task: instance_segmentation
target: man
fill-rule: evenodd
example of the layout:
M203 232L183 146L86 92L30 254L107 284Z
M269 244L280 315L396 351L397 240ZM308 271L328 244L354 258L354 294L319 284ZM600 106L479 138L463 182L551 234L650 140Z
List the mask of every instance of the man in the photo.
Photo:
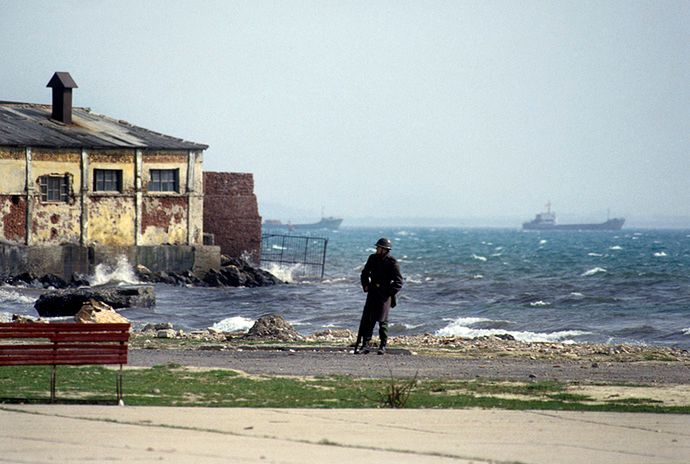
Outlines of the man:
M385 354L388 337L388 317L390 309L396 306L396 295L403 286L403 279L396 259L390 255L391 241L386 238L380 238L376 244L376 253L369 256L361 274L361 285L367 296L361 319L354 351L355 354L366 354L370 352L369 345L376 322L379 322L379 331L380 345L377 353L381 355Z

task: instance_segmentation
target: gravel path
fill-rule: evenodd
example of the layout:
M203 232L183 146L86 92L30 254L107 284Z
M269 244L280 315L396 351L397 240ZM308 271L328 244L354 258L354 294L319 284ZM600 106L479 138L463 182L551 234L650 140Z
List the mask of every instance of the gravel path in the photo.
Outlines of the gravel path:
M618 382L648 384L690 384L690 365L678 362L608 362L596 363L570 360L552 361L510 358L492 359L467 359L413 355L403 350L396 350L384 356L378 356L374 352L367 355L354 355L341 348L316 350L236 350L218 351L202 350L171 350L137 349L130 350L129 366L151 366L172 363L188 366L224 368L237 370L252 374L301 376L344 375L359 378L411 378L417 374L420 378L485 379L529 381L546 380L592 383L600 382L611 383Z

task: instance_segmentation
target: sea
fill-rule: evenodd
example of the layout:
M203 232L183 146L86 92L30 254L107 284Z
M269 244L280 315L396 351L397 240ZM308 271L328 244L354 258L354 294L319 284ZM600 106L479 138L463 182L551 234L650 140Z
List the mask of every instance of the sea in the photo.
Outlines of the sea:
M360 272L378 237L388 237L393 241L392 253L400 264L405 283L390 317L390 335L428 334L471 338L507 334L525 342L640 344L690 348L690 230L623 229L618 231L526 231L511 229L416 228L410 227L370 228L343 227L336 231L314 231L311 235L327 238L324 277L304 275L300 265L280 266L268 262L263 267L289 284L255 288L201 288L155 284L156 307L120 310L136 327L151 322L171 322L177 328L189 331L210 328L227 331L247 331L261 315L276 313L285 317L299 333L306 335L332 328L357 329L365 297L358 282ZM43 289L4 286L0 288L0 318L8 319L13 314L37 315L32 305ZM107 283L125 285L138 284L130 264L124 258L113 268L99 267L94 276L89 276L92 285Z

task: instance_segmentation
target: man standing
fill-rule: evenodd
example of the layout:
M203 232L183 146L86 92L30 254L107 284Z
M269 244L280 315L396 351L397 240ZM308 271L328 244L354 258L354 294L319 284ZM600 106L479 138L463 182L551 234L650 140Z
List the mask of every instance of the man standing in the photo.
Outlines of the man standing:
M386 350L388 335L388 317L390 309L396 306L396 295L403 286L403 279L396 259L390 255L391 241L386 238L380 238L376 244L376 253L370 255L361 273L361 283L363 290L367 294L354 351L355 354L366 354L370 352L369 345L376 322L379 322L379 331L380 345L377 353L382 356Z

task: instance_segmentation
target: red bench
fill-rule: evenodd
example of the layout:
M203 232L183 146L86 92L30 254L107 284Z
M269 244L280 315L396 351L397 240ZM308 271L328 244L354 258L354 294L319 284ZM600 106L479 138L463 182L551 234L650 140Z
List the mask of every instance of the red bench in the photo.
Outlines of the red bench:
M121 365L116 380L117 401L121 403L123 398L122 366L127 363L128 349L128 342L130 335L130 324L126 323L109 324L75 323L32 323L0 323L0 366L33 365L52 365L51 384L51 402L55 402L56 372L56 365Z

